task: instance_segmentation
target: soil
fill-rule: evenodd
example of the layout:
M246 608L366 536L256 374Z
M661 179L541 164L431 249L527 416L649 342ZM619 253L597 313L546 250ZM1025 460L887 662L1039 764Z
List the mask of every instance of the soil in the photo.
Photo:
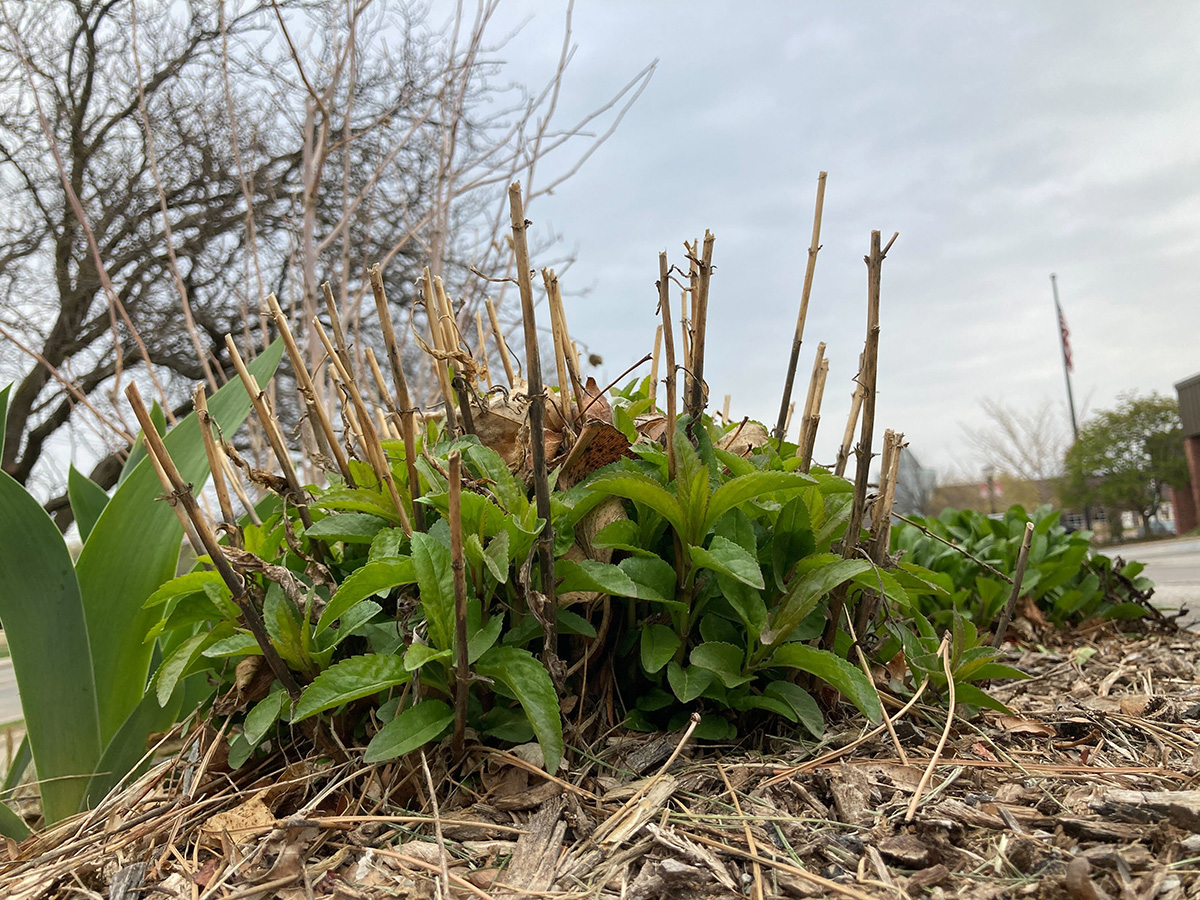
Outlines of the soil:
M990 688L1012 712L956 714L941 753L935 752L947 724L946 707L935 697L895 718L898 747L885 731L860 743L862 720L834 725L820 743L760 733L754 746L704 746L675 735L614 734L572 757L570 769L547 777L535 745L504 751L480 747L452 773L437 752L399 764L370 767L315 752L300 760L279 752L251 771L222 772L220 738L205 733L92 812L5 849L0 867L0 896L8 898L301 898L572 897L622 898L921 897L1166 900L1200 893L1200 637L1184 630L1125 635L1112 626L1049 634L1022 620L1024 638L1007 659L1033 677Z

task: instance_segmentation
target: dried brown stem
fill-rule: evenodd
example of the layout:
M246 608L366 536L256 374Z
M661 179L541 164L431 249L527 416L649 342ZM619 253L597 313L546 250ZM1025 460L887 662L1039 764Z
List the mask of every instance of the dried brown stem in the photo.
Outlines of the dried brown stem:
M254 409L274 454L280 466L291 497L306 528L311 527L313 523L307 505L303 488L300 483L278 422L271 411L264 395L252 373L248 371L239 353L231 335L226 335L225 341L232 362L249 395Z
M569 377L566 365L566 347L557 308L553 298L558 288L557 276L552 269L542 268L542 276L548 299L547 304L550 315L552 336L558 382L557 404L564 423L572 420L569 396Z
M268 307L286 347L300 391L306 406L310 421L317 424L316 430L322 445L332 456L347 486L352 487L356 485L326 409L319 399L316 388L305 364L303 352L296 342L286 318L274 293L267 296Z
M785 382L775 434L780 448L786 432L785 420L791 398L807 314L816 260L820 247L820 234L826 178L828 174L823 171L819 173L813 228L796 327Z
M486 300L486 305L493 334L497 344L499 353L505 372L506 378L510 387L514 387L517 382L509 352L499 320L495 304L490 296Z
M196 502L191 485L184 482L155 427L141 399L136 383L131 382L126 388L125 393L144 432L147 451L157 462L169 481L172 489L170 503L182 505L202 545L222 579L228 587L273 674L295 702L302 692L294 677L277 653L267 634L261 617L250 601L246 591L244 580L235 572L224 555Z
M652 356L650 379L648 390L649 404L649 410L656 410L657 388L663 329L661 324L656 327Z
M691 417L689 428L694 428L704 410L707 400L703 374L705 359L706 329L711 275L712 268L711 263L715 237L706 229L704 240L702 255L698 265L697 293L694 299L695 307L692 325L693 333L691 350L690 381L691 391L688 400L688 412Z
M455 758L462 758L469 686L465 565L464 559L461 514L461 493L462 483L460 451L454 450L449 457L449 478L448 513L451 547L451 565L453 577L456 623L456 652L455 675L455 714L452 749Z
M343 388L350 398L355 414L350 420L357 421L360 442L377 478L386 485L399 518L401 527L406 535L412 535L412 527L403 502L394 481L389 464L373 422L352 374L343 364L319 320L314 318L313 325L329 356L332 365L343 383Z
M446 346L441 319L440 306L434 280L428 267L425 267L422 281L423 297L434 349L444 355L451 349ZM431 360L442 395L446 411L446 425L452 432L456 430L454 395L449 374L447 360L434 355Z
M554 541L545 450L545 392L542 382L528 246L520 183L515 181L509 188L509 203L517 279L522 307L527 363L530 435L534 488L538 515L545 523L538 539L538 552L542 582L541 586L546 605L540 617L545 633L545 647L543 661L552 677L558 683L560 664L557 654L557 605L555 583Z
M1014 611L1017 602L1020 596L1024 573L1026 568L1034 529L1034 524L1030 521L1026 526L1013 579L1011 594L998 623L992 643L993 648L999 648L1002 644Z
M423 506L415 501L421 496L420 478L415 465L416 453L415 445L416 437L415 410L413 406L393 328L393 324L384 288L380 267L374 264L369 272L377 313L393 376L399 409L401 430L404 441L409 494L412 499L415 528L419 531L424 531L424 517Z
M808 425L808 421L811 416L822 367L824 362L825 342L819 342L814 361L804 405L802 410L800 431L797 441L797 447L803 448L806 436L805 431Z
M196 388L194 396L194 405L208 462L212 475L214 487L223 519L223 529L227 535L230 545L241 548L241 536L237 518L234 514L225 478L225 457L223 451L213 435L208 409L205 388L201 385Z
M879 319L880 291L882 265L887 251L882 249L880 231L872 231L869 255L864 258L868 269L868 296L867 329L862 377L864 397L860 438L856 451L856 479L850 515L841 549L843 558L850 558L856 554L865 510L875 413L880 324ZM847 596L847 589L843 585L831 597L828 622L822 645L826 649L832 649ZM896 239L894 235L888 246Z
M484 376L487 387L490 390L494 385L487 354L484 329L483 327L481 311L476 307L474 315L477 333L477 340L479 351L480 363Z
M666 252L661 252L659 256L659 280L657 284L659 292L659 309L662 319L661 329L664 341L666 371L665 375L667 428L666 429L666 444L669 480L675 480L675 461L674 446L677 417L675 355L673 328L670 316L670 286L668 262Z
M820 420L820 412L829 369L829 361L824 359L817 377L816 386L810 411L802 425L802 434L803 438L800 446L802 462L801 468L803 472L808 473L811 467Z
M839 448L835 466L834 474L840 477L844 476L846 465L848 461L854 430L857 425L863 398L865 392L862 383L862 355L860 354L859 370L855 378L855 387L851 400L851 406L842 440Z

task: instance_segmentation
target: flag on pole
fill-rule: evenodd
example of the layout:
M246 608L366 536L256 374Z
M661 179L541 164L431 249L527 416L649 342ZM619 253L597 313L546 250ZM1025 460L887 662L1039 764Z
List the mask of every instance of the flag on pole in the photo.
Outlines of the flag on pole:
M1069 330L1061 309L1056 303L1064 359L1066 368L1068 372L1073 372L1073 361L1071 349L1069 341Z

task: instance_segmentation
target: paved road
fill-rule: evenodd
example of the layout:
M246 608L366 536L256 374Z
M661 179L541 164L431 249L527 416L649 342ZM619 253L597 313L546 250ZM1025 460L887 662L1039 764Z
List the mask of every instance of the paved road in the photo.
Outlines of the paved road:
M1155 582L1154 602L1162 609L1173 612L1186 605L1189 610L1180 623L1193 628L1200 626L1200 538L1179 538L1140 544L1127 544L1106 548L1102 551L1109 556L1120 556L1128 561L1137 560L1147 564L1143 574Z

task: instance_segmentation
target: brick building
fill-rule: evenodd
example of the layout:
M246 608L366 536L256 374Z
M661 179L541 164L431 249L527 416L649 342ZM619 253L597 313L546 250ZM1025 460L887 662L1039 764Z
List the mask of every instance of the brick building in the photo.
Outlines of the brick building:
M1196 527L1200 510L1200 372L1175 384L1179 405L1185 452L1191 483L1175 486L1173 491L1176 514L1176 533L1184 533Z

